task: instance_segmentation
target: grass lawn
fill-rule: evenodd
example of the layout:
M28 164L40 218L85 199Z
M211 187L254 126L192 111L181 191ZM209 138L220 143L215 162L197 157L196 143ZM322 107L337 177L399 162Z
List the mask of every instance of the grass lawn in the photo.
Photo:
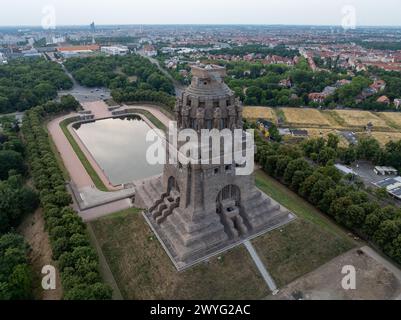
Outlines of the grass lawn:
M253 243L257 252L279 287L281 287L314 270L338 256L350 250L354 247L351 241L346 241L311 222L301 218L280 229L267 234L254 240Z
M206 264L199 265L179 274L138 210L131 209L90 223L124 298L129 299L202 299L235 299L261 299L269 294L267 287L256 268L245 248L241 246L225 254L220 258L214 258Z
M80 160L85 169L91 178L96 187L97 188L102 191L108 192L108 190L97 173L88 160L77 143L74 138L71 134L68 129L68 125L71 123L71 119L67 119L60 123L60 126L62 130L72 147L74 151Z
M299 219L280 229L267 234L254 240L253 242L262 260L279 286L285 285L307 273L311 272L320 266L328 262L337 256L350 250L358 244L347 235L347 232L314 207L301 198L293 192L260 170L256 174L256 184L260 189L291 211L297 215Z
M334 234L339 236L345 240L350 241L347 231L332 220L312 205L310 204L295 193L262 171L261 169L256 172L256 183L257 187L269 196L294 213L299 217L314 223L315 224L324 228Z

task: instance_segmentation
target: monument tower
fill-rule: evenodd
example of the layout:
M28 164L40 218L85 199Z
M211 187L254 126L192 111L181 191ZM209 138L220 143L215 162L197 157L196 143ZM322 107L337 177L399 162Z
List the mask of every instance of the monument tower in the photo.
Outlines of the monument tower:
M236 169L239 165L234 162L228 164L223 162L224 150L222 151L220 164L166 164L162 177L150 180L137 186L136 205L147 209L145 217L179 270L204 257L223 250L243 240L283 225L295 217L256 188L253 175L236 175ZM192 84L177 99L175 110L178 130L193 129L199 132L203 129L233 130L242 128L242 103L223 81L226 72L225 68L213 65L193 65L192 70Z

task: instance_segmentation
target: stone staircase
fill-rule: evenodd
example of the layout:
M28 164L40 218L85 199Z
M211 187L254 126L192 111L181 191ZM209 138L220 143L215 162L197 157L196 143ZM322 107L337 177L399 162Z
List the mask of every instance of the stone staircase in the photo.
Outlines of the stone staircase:
M148 209L154 206L157 201L160 200L160 195L163 194L161 178L153 179L135 185L136 191L136 205L144 209Z
M177 191L173 191L168 194L166 193L162 194L161 199L156 202L149 210L150 213L153 218L156 222L156 223L160 225L161 224L172 214L173 214L174 210L179 207L180 201L180 195Z

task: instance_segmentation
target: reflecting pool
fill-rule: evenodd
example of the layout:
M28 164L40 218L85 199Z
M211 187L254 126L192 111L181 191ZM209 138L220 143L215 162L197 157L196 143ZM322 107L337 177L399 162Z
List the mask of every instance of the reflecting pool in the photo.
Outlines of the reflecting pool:
M146 141L146 134L151 129L147 123L138 116L131 116L126 117L100 120L81 124L75 124L73 128L113 185L119 185L154 176L162 173L163 165L150 165L146 159L146 151L152 143Z

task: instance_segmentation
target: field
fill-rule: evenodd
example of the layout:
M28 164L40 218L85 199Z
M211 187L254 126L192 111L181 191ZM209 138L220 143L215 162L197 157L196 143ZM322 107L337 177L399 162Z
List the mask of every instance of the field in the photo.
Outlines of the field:
M176 300L185 299L213 299L261 299L267 296L269 292L267 287L246 250L243 246L235 248L219 258L215 258L206 263L197 266L182 273L178 273L141 215L131 210L94 221L90 224L122 294L125 299L136 299L140 300L149 299L172 299Z
M292 126L305 126L322 127L326 127L330 126L330 123L326 117L318 110L312 109L290 108L283 108L281 109L284 113L287 123Z
M401 140L401 132L372 132L372 136L377 140L378 140L381 145L383 146L387 144L387 143L391 141L396 141L394 142Z
M394 128L397 129L401 129L401 113L389 112L382 112L378 115L383 119L390 125Z
M275 113L273 109L268 107L245 107L243 113L244 118L246 119L253 120L262 119L269 120L274 122L278 121Z
M367 111L353 110L336 110L335 112L344 122L344 127L359 127L363 128L370 122L373 124L374 128L390 129L389 125L382 119L371 112Z

